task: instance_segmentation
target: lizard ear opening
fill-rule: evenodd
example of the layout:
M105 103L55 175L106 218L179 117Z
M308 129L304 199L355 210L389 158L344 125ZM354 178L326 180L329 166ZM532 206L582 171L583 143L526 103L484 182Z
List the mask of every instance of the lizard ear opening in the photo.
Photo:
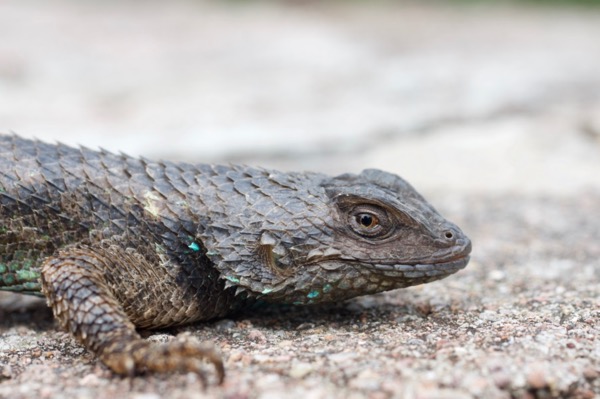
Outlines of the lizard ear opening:
M285 264L279 261L280 255L276 253L276 248L272 245L267 245L261 244L256 248L257 259L276 275L281 277L288 276L292 273L292 268Z

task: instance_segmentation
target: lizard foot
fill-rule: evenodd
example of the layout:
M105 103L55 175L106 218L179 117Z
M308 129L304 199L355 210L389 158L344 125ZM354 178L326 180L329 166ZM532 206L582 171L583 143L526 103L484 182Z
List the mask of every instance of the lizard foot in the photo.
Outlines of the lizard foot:
M225 374L224 367L221 356L212 344L207 342L200 342L191 338L159 344L140 339L130 341L124 344L116 343L105 348L101 356L103 363L116 373L126 375L133 375L140 372L146 371L163 373L174 372L195 372L206 386L207 382L203 365L205 360L213 364L216 370L218 383L222 384Z

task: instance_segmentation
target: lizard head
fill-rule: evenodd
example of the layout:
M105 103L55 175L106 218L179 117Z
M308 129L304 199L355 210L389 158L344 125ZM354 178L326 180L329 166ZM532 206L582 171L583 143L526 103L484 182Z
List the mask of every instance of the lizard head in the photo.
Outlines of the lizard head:
M446 220L408 183L396 175L373 169L357 174L348 174L332 177L316 174L269 174L268 179L274 185L270 186L261 185L260 190L270 203L269 207L249 205L235 222L242 227L238 233L228 237L226 245L219 245L212 260L229 286L263 300L301 304L337 301L357 296L426 283L443 278L465 267L468 262L471 249L470 241L457 226Z

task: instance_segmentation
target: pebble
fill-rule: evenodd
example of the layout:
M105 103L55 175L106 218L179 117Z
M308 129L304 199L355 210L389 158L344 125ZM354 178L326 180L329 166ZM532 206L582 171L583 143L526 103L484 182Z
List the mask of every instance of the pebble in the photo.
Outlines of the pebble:
M265 335L259 330L256 329L252 329L248 331L247 336L248 339L256 342L263 343L267 342L267 339Z
M228 331L235 328L236 327L236 323L232 320L228 319L224 319L216 322L214 325L217 330L217 331L224 332Z
M367 369L361 372L354 378L350 380L349 384L350 388L359 389L370 391L375 391L380 389L381 385L381 375L371 370Z
M526 377L527 383L531 388L536 389L541 389L546 388L549 384L547 375L544 370L539 368L535 368L527 373Z
M352 360L357 358L358 356L359 355L353 352L342 352L338 353L332 354L328 356L328 359L336 363L344 363Z
M592 367L593 366L589 366L585 368L583 372L584 377L588 380L595 380L599 378L600 376L600 372L599 370Z
M293 378L302 378L315 370L312 364L302 362L301 364L300 362L298 363L293 364L289 371L289 376Z

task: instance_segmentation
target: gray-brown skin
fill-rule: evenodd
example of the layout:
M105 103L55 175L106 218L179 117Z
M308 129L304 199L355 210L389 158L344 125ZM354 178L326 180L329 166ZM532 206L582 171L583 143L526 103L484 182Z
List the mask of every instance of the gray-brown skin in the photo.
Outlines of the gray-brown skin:
M157 344L142 340L135 329L162 328L196 321L222 317L256 301L291 304L314 304L335 301L439 280L467 266L472 245L460 229L440 216L407 182L395 175L377 170L331 177L316 173L286 173L244 166L223 166L151 161L111 153L26 140L14 135L0 135L0 289L45 296L61 326L72 334L116 373L187 371L201 372L203 358L215 364L219 380L225 376L221 359L213 347L191 340Z

